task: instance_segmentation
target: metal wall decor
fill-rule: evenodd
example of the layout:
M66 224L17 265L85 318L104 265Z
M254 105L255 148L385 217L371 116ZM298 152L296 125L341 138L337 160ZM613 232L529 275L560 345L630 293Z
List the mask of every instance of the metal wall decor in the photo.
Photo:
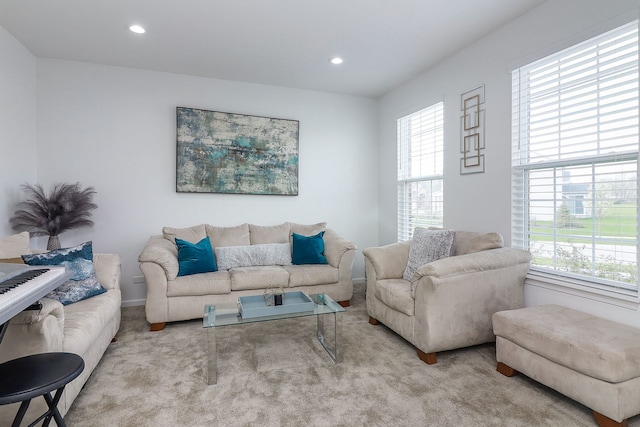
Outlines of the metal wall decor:
M185 192L278 195L298 195L298 165L299 121L212 111L181 107L177 107L177 137L176 192Z
M485 87L483 85L461 95L461 145L460 174L466 174L483 173L485 170L485 157L482 150L485 149L484 133L485 121Z

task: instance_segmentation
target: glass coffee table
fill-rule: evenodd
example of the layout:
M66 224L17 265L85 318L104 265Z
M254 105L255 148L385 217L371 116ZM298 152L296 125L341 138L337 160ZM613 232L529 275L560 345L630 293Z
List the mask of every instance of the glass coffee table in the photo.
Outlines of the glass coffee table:
M314 304L313 310L283 314L277 314L263 317L241 318L237 304L231 303L227 304L205 305L204 309L203 326L206 330L207 336L207 351L208 355L207 376L207 384L217 384L217 361L216 338L216 329L220 327L295 318L299 317L316 316L317 324L316 337L331 359L336 364L342 362L342 324L341 313L346 310L326 294L308 294ZM333 329L326 328L327 319L333 320Z

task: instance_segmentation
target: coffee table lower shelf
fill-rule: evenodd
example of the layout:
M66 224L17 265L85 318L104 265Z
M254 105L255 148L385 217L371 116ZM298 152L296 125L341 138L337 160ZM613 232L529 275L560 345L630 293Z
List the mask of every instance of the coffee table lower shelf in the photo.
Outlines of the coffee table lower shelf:
M313 310L259 317L243 318L239 315L237 306L233 307L222 305L205 305L204 309L203 326L206 331L207 351L207 383L211 385L217 383L217 364L216 331L218 327L279 320L299 317L316 316L316 337L329 356L333 363L337 364L342 362L342 313L346 310L325 294L312 294L307 296L314 302ZM333 330L327 329L327 319L333 318Z

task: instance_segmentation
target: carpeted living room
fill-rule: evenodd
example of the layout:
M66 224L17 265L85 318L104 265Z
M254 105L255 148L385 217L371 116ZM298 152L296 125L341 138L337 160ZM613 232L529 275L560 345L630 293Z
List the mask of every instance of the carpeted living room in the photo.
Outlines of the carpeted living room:
M476 0L307 2L280 0L205 3L139 0L111 2L0 1L0 107L1 150L0 235L0 425L26 426L42 414L37 424L80 426L323 426L356 425L391 426L640 426L640 328L637 260L638 158L640 136L638 28L640 0Z

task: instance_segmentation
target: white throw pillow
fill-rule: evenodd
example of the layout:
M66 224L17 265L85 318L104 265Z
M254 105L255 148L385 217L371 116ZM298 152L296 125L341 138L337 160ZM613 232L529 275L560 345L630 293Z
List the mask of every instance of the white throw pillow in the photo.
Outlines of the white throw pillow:
M262 266L279 265L291 265L292 262L291 251L289 243L275 243L273 244L262 244L246 246L238 246L216 247L214 249L218 270L226 270L236 267Z
M449 256L453 243L455 235L454 230L430 230L419 227L415 227L409 253L409 258L408 263L403 275L404 280L411 281L415 272L423 265Z

